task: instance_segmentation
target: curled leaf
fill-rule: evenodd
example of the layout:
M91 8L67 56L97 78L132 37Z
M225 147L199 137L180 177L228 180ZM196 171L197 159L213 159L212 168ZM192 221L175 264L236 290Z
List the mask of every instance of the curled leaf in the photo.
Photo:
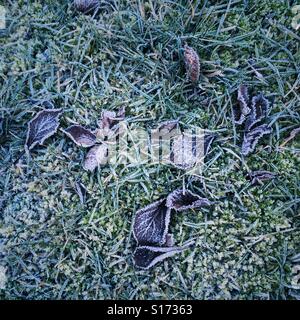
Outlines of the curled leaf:
M259 122L266 118L270 108L270 104L269 100L265 98L263 94L252 97L250 110L249 107L249 98L247 88L244 86L240 86L238 96L239 106L238 113L235 113L235 122L241 124L246 118L245 131L242 146L242 154L247 155L253 151L259 140L263 136L272 132L272 130L269 125L263 124L258 126Z
M175 209L177 211L182 211L190 209L197 209L204 206L208 206L212 204L209 200L205 198L201 198L200 196L195 194L188 190L178 189L168 195L166 202L166 206L171 209Z
M45 140L51 136L56 132L59 125L59 121L58 119L63 110L59 109L54 109L48 110L46 109L39 112L28 124L28 128L26 140L25 145L25 149L28 151L32 149L35 145L40 144L41 146Z
M248 88L246 86L242 85L241 85L238 90L238 96L237 101L238 99L238 105L235 106L233 110L234 112L234 117L235 123L240 124L242 124L246 118L246 114L247 115L250 113L249 102Z
M88 171L94 171L99 165L103 165L107 164L109 157L109 153L108 146L104 143L100 145L96 145L90 149L86 156L83 166L84 169Z
M96 136L89 130L79 125L73 125L64 130L63 130L66 135L71 138L73 142L80 146L85 147L89 147L93 146L96 142Z
M183 250L187 249L187 246L179 247L159 247L143 246L139 246L141 247L137 247L135 251L133 256L134 262L136 267L143 269L148 269L152 267L159 262L169 257L171 257L178 253L182 252Z
M272 172L261 170L257 171L254 171L249 173L249 176L251 180L251 184L254 185L255 185L264 181L267 181L275 178L276 176L276 174Z
M163 245L166 241L166 237L168 230L170 219L170 209L166 207L166 202L164 198L151 204L144 208L137 211L134 222L133 229L133 233L135 238L138 243L144 245L148 244L152 244Z
M263 94L259 94L259 95L253 97L252 99L251 110L250 114L247 118L246 125L246 130L250 131L252 127L266 117L270 107L270 103L268 99L265 98Z
M187 76L190 81L194 83L198 81L199 80L200 70L200 66L199 57L196 51L192 48L186 45L185 44L184 51L184 59L186 68Z
M264 135L269 134L272 132L272 128L267 125L268 124L263 124L251 130L252 131L245 132L242 145L242 154L245 156L253 152L258 142Z
M100 129L110 129L110 130L114 129L116 125L118 125L119 122L124 120L125 118L125 108L123 107L121 107L117 112L105 110L102 111L101 115L101 119L98 124Z
M74 0L74 5L76 9L77 10L86 14L87 13L89 13L95 10L99 5L99 0Z
M117 112L105 110L103 110L101 114L101 118L98 122L99 129L96 131L96 135L99 140L104 141L108 141L115 142L115 141L117 134L120 135L124 134L127 128L123 124L123 127L120 122L124 120L125 118L125 109L126 108L122 107Z

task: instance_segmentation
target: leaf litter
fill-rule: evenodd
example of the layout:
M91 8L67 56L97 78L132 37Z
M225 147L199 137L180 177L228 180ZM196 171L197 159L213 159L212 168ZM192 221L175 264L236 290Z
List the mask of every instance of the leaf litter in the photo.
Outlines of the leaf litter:
M96 135L94 134L89 130L79 125L73 125L62 131L67 135L67 136L71 138L74 143L80 146L85 147L89 147L93 146L96 142Z
M136 266L144 269L148 269L165 259L185 250L187 247L175 247L173 235L168 232L172 210L179 212L191 209L197 209L213 204L207 198L203 198L189 190L177 189L172 192L164 199L159 200L137 211L134 219L133 234L138 246L133 255ZM62 131L77 145L86 148L91 147L86 156L83 166L85 170L93 171L100 165L106 165L108 160L109 145L104 142L105 136L116 134L119 128L119 122L125 119L125 108L120 108L117 112L105 110L102 111L98 127L94 132L79 125L73 125ZM260 138L273 130L266 124L257 125L265 119L269 110L270 102L261 94L253 97L250 104L247 86L240 86L238 94L238 106L234 111L235 123L240 124L245 123L245 130L241 153L245 155L253 151ZM40 111L29 123L25 146L29 151L37 144L41 144L57 131L62 109L45 110ZM184 135L180 134L173 140L172 153L182 153L186 156L176 166L180 168L188 168L194 165L193 155L194 151L190 140L185 140ZM276 174L266 171L254 171L249 174L252 184L260 183L274 178ZM170 120L160 124L156 131L163 136L176 129L180 131L178 120ZM75 182L75 189L83 205L85 201L86 190L80 182ZM212 135L204 135L204 156L208 153L210 147L216 136ZM190 77L195 80L196 76L190 74L196 70L194 66L189 66ZM192 151L191 157L186 157L188 149Z
M138 245L133 255L133 259L136 266L143 269L148 269L165 259L185 250L188 246L175 247L174 242L173 235L168 232L170 222L171 210L173 209L178 212L190 209L198 209L212 204L208 199L202 198L188 190L177 189L169 194L166 199L159 200L137 211L134 218L133 229L133 235Z
M88 171L93 171L99 166L107 164L109 159L109 149L110 145L104 141L107 140L118 133L119 123L125 119L125 108L121 107L117 112L105 110L102 111L100 120L98 123L98 127L94 132L79 125L73 125L62 131L74 142L74 143L82 147L86 148L91 147L91 148L86 155L83 165L83 168Z

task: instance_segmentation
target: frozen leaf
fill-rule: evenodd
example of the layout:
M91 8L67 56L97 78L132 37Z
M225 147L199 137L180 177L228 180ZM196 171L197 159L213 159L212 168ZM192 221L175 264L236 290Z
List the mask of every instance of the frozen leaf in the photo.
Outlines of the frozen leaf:
M63 130L65 134L73 140L73 142L80 146L85 147L89 147L93 146L96 142L96 136L89 130L79 125L73 125L64 130Z
M96 145L90 149L86 156L84 163L83 168L88 171L94 171L98 166L102 165L106 165L108 161L109 153L108 147L107 145L103 143L104 144Z
M56 132L59 125L59 121L58 119L63 110L59 109L54 109L48 110L46 109L39 112L28 124L27 139L26 137L25 148L27 150L31 150L35 145L39 144L41 145L47 138L51 136Z
M179 129L179 120L171 120L167 121L160 123L157 129L157 130L161 132L167 131L165 132L170 132L174 130Z
M249 103L249 98L247 86L241 85L238 90L238 105L235 106L233 110L234 112L234 117L235 123L240 124L242 124L246 118L246 114L247 116L250 112Z
M137 211L134 222L133 229L133 233L135 238L138 243L142 245L151 244L163 245L166 241L166 237L168 230L170 219L170 209L166 207L166 202L164 198L151 204L144 208Z
M99 5L99 0L74 0L74 5L77 10L84 13L89 13L95 10Z
M159 262L169 257L171 257L178 253L182 252L182 249L181 249L177 247L160 247L140 246L142 247L137 247L134 253L133 259L134 259L135 266L142 269L148 269L152 267Z
M116 136L116 134L122 135L126 129L125 127L120 125L120 122L124 120L125 118L125 109L126 108L122 107L117 112L105 110L102 111L101 115L101 119L98 123L99 128L96 132L96 135L98 139L102 141L106 141L110 140L111 141L115 140Z
M291 132L288 138L286 138L282 144L281 143L280 147L284 147L288 142L296 137L300 132L300 127L298 128L297 128L291 131Z
M272 172L261 170L257 171L254 171L249 173L249 176L251 180L251 184L254 185L264 181L267 181L275 178L276 176L276 174Z
M101 119L98 124L100 129L110 129L110 130L114 129L116 125L118 125L119 122L124 120L125 118L125 109L126 108L122 107L117 112L105 110L103 110L101 115Z
M182 252L183 250L187 249L187 246L181 247L159 247L143 246L139 246L141 247L137 247L134 253L133 259L134 259L135 266L142 269L148 269L152 267L159 262L169 257L171 257L178 253Z
M270 101L265 98L263 94L258 94L260 95L255 96L252 98L251 111L248 117L247 116L246 126L246 130L250 131L252 127L266 117L270 107Z
M177 211L183 211L189 209L197 209L204 206L208 206L212 204L209 200L205 198L201 198L200 196L195 194L188 190L178 189L168 195L166 202L166 206L171 209L175 209Z
M200 66L199 57L196 51L192 48L186 45L185 44L184 51L184 59L186 68L187 76L190 81L194 83L198 81L199 80L200 70Z
M176 135L172 141L170 157L170 162L178 168L186 170L202 164L203 157L205 157L208 153L212 143L215 140L216 136L211 134L205 134L203 139L203 135L199 136L195 135L183 134Z
M254 151L255 148L258 142L264 135L269 134L272 132L272 128L267 125L268 124L263 124L251 130L252 131L245 132L242 145L242 154L245 156Z

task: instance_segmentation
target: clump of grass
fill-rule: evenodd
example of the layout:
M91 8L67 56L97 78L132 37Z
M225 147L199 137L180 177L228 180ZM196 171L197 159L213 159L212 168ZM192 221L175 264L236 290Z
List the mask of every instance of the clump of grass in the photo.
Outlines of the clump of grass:
M292 13L287 2L265 0L253 2L220 0L191 3L158 1L136 2L120 1L114 6L103 7L97 16L77 14L67 0L58 6L49 1L38 1L28 4L18 0L8 4L7 29L0 32L0 118L4 118L0 149L0 255L6 278L5 288L0 290L0 298L51 299L103 299L107 298L130 299L266 299L289 298L289 287L292 277L290 257L299 252L299 139L293 140L283 148L278 148L291 130L299 126L299 52L297 36L291 27ZM61 132L47 140L45 146L36 146L29 158L23 157L13 165L24 145L27 122L48 102L65 111L60 123L65 128L73 121L94 129L103 109L116 110L125 105L129 123L136 123L142 126L180 117L182 123L208 129L218 133L218 139L213 145L199 181L195 181L176 168L159 165L104 167L92 174L81 170L85 151L75 145ZM216 201L215 207L175 215L170 227L179 245L190 238L197 238L196 246L148 271L135 270L131 257L135 246L131 230L135 211L183 186ZM270 118L275 131L248 158L240 155L241 130L233 124L232 106L236 101L236 91L242 82L276 100ZM194 48L200 57L201 71L198 87L186 81L182 49L185 43ZM278 173L278 178L259 186L252 187L245 177L248 170L268 170ZM86 202L82 204L73 186L79 180L87 190Z

